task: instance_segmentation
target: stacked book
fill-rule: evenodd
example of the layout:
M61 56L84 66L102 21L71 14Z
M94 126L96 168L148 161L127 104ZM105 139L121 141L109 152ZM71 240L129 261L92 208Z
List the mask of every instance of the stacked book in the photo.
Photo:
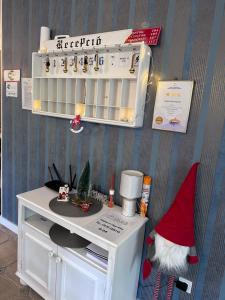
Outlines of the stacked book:
M107 268L108 262L108 252L100 247L92 243L91 243L86 247L87 253L86 251L86 256L95 262L99 264L105 268Z

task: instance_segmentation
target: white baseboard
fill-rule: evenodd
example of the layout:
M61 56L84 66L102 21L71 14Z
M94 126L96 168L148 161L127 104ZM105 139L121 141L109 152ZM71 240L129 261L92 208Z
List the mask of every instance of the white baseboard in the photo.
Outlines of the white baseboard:
M10 230L17 234L18 234L18 226L5 218L1 216L0 217L0 224L1 224Z

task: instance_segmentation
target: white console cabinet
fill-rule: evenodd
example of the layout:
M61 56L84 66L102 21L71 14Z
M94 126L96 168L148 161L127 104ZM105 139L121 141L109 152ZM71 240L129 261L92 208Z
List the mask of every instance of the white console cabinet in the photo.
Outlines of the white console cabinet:
M100 212L92 216L80 218L63 217L51 211L49 207L49 203L57 194L45 187L43 187L17 196L19 201L18 264L17 274L23 283L28 285L47 300L118 300L136 300L136 296L141 260L144 231L144 226L147 219L139 216L128 218L121 215L121 208L115 207L111 209L105 206ZM49 236L49 230L54 223L58 224L77 234L107 251L108 255L108 266L103 266L86 255L87 251L85 248L73 249L61 247L52 242ZM102 234L96 234L93 224L102 218L107 215L113 219L118 220L126 224L122 233L115 237L115 235L109 236Z

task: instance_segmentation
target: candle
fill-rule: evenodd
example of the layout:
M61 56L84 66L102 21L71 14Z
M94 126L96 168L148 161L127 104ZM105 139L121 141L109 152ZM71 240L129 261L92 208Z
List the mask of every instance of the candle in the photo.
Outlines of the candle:
M124 122L132 122L134 118L134 112L133 108L125 107L124 107L120 109L120 120Z
M115 176L114 172L111 178L111 181L109 193L109 201L108 205L111 209L114 205L114 198L113 200L115 191L114 189L115 183Z
M85 105L82 103L76 103L75 106L75 115L77 115L84 116L85 114Z

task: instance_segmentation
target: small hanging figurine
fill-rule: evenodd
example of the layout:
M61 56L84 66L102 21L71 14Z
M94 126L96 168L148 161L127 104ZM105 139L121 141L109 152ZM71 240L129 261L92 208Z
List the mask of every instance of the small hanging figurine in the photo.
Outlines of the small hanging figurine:
M74 119L70 121L70 131L74 133L80 133L84 128L85 127L81 126L81 119L80 115L76 115Z

